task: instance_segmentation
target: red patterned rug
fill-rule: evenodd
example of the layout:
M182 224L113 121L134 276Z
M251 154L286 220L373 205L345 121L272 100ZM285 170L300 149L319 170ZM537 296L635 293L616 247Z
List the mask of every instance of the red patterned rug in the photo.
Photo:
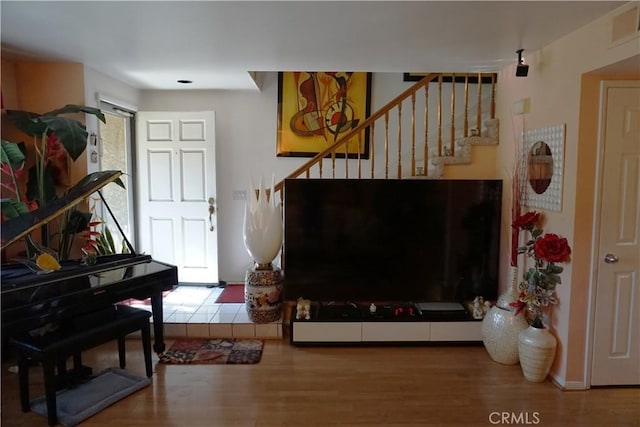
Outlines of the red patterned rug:
M254 339L232 339L226 338L222 339L218 338L211 339L203 338L185 338L176 340L169 350L160 355L159 362L166 364L254 364L259 362L261 358L263 347L263 341Z
M236 284L232 285L228 285L224 288L222 292L216 300L215 303L244 303L244 284Z

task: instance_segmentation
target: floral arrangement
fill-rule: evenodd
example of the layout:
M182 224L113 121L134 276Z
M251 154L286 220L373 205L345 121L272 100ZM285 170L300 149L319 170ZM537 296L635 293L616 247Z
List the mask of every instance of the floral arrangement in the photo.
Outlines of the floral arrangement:
M569 262L571 249L566 239L552 233L543 234L543 230L537 227L541 217L541 213L533 211L520 215L512 225L518 229L528 231L531 237L524 246L518 248L518 254L524 254L535 262L523 275L523 281L518 284L519 294L517 300L510 304L515 310L515 316L526 308L533 317L532 326L541 329L546 323L546 314L548 307L557 303L555 289L557 285L562 283L559 275L564 269L556 263Z

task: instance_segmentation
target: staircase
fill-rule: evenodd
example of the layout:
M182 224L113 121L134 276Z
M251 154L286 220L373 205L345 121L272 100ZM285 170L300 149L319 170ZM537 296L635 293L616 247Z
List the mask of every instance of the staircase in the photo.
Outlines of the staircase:
M441 178L447 165L467 164L471 162L471 147L477 145L498 145L499 120L495 118L495 90L497 75L492 73L462 74L430 73L363 121L356 127L346 132L331 145L316 155L285 178L334 178L357 179L367 178L388 179L401 179L417 177L432 178ZM274 189L283 201L284 181L280 181Z

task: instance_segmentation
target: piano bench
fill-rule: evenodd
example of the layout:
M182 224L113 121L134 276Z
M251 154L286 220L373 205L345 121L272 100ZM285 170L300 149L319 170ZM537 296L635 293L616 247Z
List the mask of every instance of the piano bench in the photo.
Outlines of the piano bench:
M66 372L66 362L69 357L73 357L75 369L80 369L80 352L117 339L120 368L125 368L125 335L141 330L141 337L147 378L152 376L152 367L150 325L151 312L124 305L112 305L108 309L75 318L71 324L65 325L54 331L41 336L34 336L27 334L11 337L10 342L17 349L18 357L20 399L23 412L28 412L30 408L29 385L29 368L32 363L41 363L43 368L45 392L49 425L57 424L56 390L65 387L59 381ZM58 367L58 376L54 370Z

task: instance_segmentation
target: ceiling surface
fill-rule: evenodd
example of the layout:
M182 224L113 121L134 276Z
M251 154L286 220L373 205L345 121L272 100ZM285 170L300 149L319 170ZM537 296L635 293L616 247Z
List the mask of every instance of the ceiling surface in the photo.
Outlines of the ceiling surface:
M495 71L517 60L516 49L525 48L524 56L577 29L625 3L608 1L491 2L479 1L376 1L372 2L358 1L231 1L99 1L43 2L2 0L0 4L2 55L28 59L79 62L139 89L257 89L250 72L273 71L336 71L403 72L470 72ZM177 84L178 79L193 80L191 85Z

